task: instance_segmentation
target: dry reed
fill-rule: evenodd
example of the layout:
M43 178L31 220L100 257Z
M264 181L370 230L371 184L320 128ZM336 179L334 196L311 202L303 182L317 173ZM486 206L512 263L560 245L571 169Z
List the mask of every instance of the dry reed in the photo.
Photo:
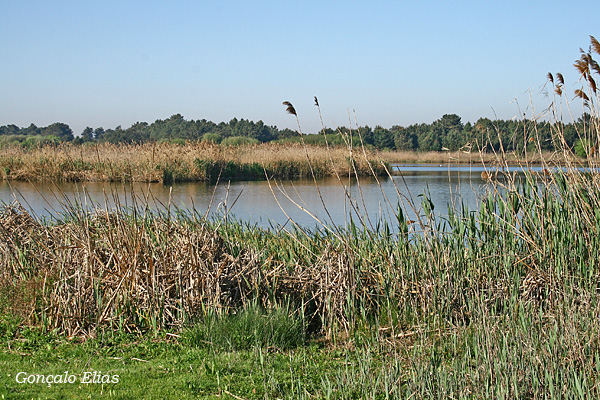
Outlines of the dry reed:
M320 318L343 321L346 295L351 288L349 271L352 267L352 257L345 253L343 248L334 245L307 266L297 262L292 265L229 237L203 220L181 219L166 215L129 215L99 211L84 215L81 210L74 210L70 217L56 224L42 224L18 204L5 207L0 217L0 241L2 273L0 277L0 289L11 291L24 286L31 287L30 302L9 307L11 313L20 315L26 324L40 324L49 329L58 329L68 335L93 335L97 327L108 326L128 331L181 327L208 310L228 312L258 299L265 308L279 302L292 301L307 308L314 323L320 326Z
M207 142L189 142L185 145L169 144L116 145L110 144L78 145L64 144L33 149L14 147L5 148L0 155L0 173L3 179L38 181L114 181L159 182L163 181L167 172L172 175L175 181L197 181L210 180L203 166L207 163L215 163L219 165L233 165L243 170L245 166L251 166L264 176L264 169L268 174L285 178L312 177L305 153L310 154L310 162L317 176L331 176L348 170L349 160L346 149L338 148L327 149L317 146L304 147L300 144L264 144L245 146L222 146ZM365 158L358 157L354 160L358 175L369 175L371 171ZM368 160L379 174L383 174L385 169L381 167L381 162L376 152L369 152Z

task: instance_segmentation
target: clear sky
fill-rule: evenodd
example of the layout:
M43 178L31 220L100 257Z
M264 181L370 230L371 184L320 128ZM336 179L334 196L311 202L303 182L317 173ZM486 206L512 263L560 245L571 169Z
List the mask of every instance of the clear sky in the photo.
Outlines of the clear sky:
M187 119L204 119L221 122L237 117L295 129L297 121L286 113L282 101L287 100L295 104L304 132L315 132L321 127L312 96L319 97L326 126L348 125L348 110L360 125L385 126L430 123L448 112L460 115L464 123L481 117L510 119L519 113L515 98L523 110L528 107L530 90L537 110L549 104L541 91L548 72L563 72L569 93L578 85L573 63L579 56L579 48L589 46L589 35L600 37L600 1L330 1L109 1L18 1L0 0L0 125L15 124L22 127L65 122L79 135L85 126L111 128L121 125L125 129L137 121L151 122L179 113Z

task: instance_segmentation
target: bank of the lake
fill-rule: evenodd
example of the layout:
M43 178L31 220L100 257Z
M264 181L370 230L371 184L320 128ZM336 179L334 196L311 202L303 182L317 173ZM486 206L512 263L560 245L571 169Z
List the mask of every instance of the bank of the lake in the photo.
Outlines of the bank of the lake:
M281 180L292 179L318 178L332 176L385 176L392 172L390 167L391 163L417 163L489 165L522 164L536 163L543 159L552 164L554 156L547 154L518 157L513 154L506 154L499 158L496 154L470 152L403 152L377 151L355 148L351 151L344 147L304 146L299 143L278 144L274 143L238 146L227 146L206 142L188 142L184 145L169 143L150 143L139 145L87 144L78 145L65 143L32 148L14 146L4 147L0 152L0 178L4 180L22 181L71 182L99 181L106 182L159 182L164 183L206 181L210 182L234 180L264 180L268 177Z
M160 182L167 183L192 181L263 180L267 177L275 179L296 179L342 175L362 176L385 175L389 165L374 152L357 150L351 153L346 149L315 146L303 146L299 144L266 144L239 146L224 146L207 142L189 142L184 145L165 143L134 145L93 144L89 145L64 144L30 149L15 147L4 148L0 154L0 175L6 180L47 181L57 182L72 181L145 182Z

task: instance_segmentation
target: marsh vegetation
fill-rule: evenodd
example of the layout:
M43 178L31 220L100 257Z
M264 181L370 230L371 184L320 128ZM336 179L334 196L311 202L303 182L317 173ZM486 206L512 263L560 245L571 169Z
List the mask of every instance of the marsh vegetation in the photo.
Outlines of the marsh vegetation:
M475 210L458 204L442 216L434 212L428 195L383 200L396 214L395 227L384 221L373 229L357 217L343 226L323 225L323 230L289 229L265 230L236 221L205 217L202 213L155 212L141 202L126 213L109 210L88 212L76 204L66 204L63 218L39 222L17 203L5 208L0 218L2 324L0 333L6 350L5 363L16 362L19 353L30 352L34 358L54 348L65 352L82 351L75 359L78 366L88 353L65 338L81 338L103 356L97 363L119 370L128 386L142 378L131 347L153 359L150 366L162 371L179 397L292 398L590 398L600 397L600 301L599 292L600 200L598 165L593 157L583 167L567 145L562 148L561 169L551 172L554 161L543 157L543 149L535 132L528 132L548 173L525 175L525 179L515 179L504 151L497 152L496 165L503 166ZM577 63L584 86L578 93L593 116L579 135L589 154L600 135L596 106L599 93L594 82L600 71L592 56L600 53L600 46L593 38L591 47ZM558 106L564 83L551 77L558 97L549 109L551 116ZM563 124L552 125L555 143L564 143ZM113 337L143 337L129 348ZM18 395L26 395L10 378L5 378L7 389ZM124 367L109 364L115 348ZM106 388L117 397L129 386ZM407 219L407 208L415 210L416 220ZM152 395L161 396L151 377ZM306 160L306 151L300 146L299 157ZM63 369L64 361L54 360L55 365ZM31 331L45 333L44 340Z

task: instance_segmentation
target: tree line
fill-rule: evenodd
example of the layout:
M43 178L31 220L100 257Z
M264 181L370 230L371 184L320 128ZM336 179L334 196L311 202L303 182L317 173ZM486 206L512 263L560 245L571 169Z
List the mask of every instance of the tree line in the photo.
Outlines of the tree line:
M300 142L317 145L364 145L370 148L382 150L421 151L456 151L462 149L482 149L486 151L513 151L520 153L530 150L540 150L552 151L565 144L584 156L586 148L592 148L594 144L585 142L593 139L581 137L583 132L589 131L589 125L593 122L589 114L585 114L575 122L559 126L542 121L491 120L487 118L481 118L474 123L463 123L457 114L447 114L432 123L414 124L406 127L395 125L388 129L378 125L373 128L365 126L354 129L340 127L336 129L326 128L319 133L302 135L290 129L281 129L258 122L235 118L228 122L215 123L207 120L187 120L179 113L164 120L158 119L153 123L137 122L125 130L121 126L111 129L86 127L79 136L74 136L70 127L66 124L58 122L45 127L38 127L33 124L26 128L20 128L14 125L0 126L0 144L19 143L24 146L29 146L65 142L83 143L92 142L127 143L164 142L184 143L188 141L209 141L225 144L262 143L275 141L282 142ZM558 139L556 132L563 132Z

